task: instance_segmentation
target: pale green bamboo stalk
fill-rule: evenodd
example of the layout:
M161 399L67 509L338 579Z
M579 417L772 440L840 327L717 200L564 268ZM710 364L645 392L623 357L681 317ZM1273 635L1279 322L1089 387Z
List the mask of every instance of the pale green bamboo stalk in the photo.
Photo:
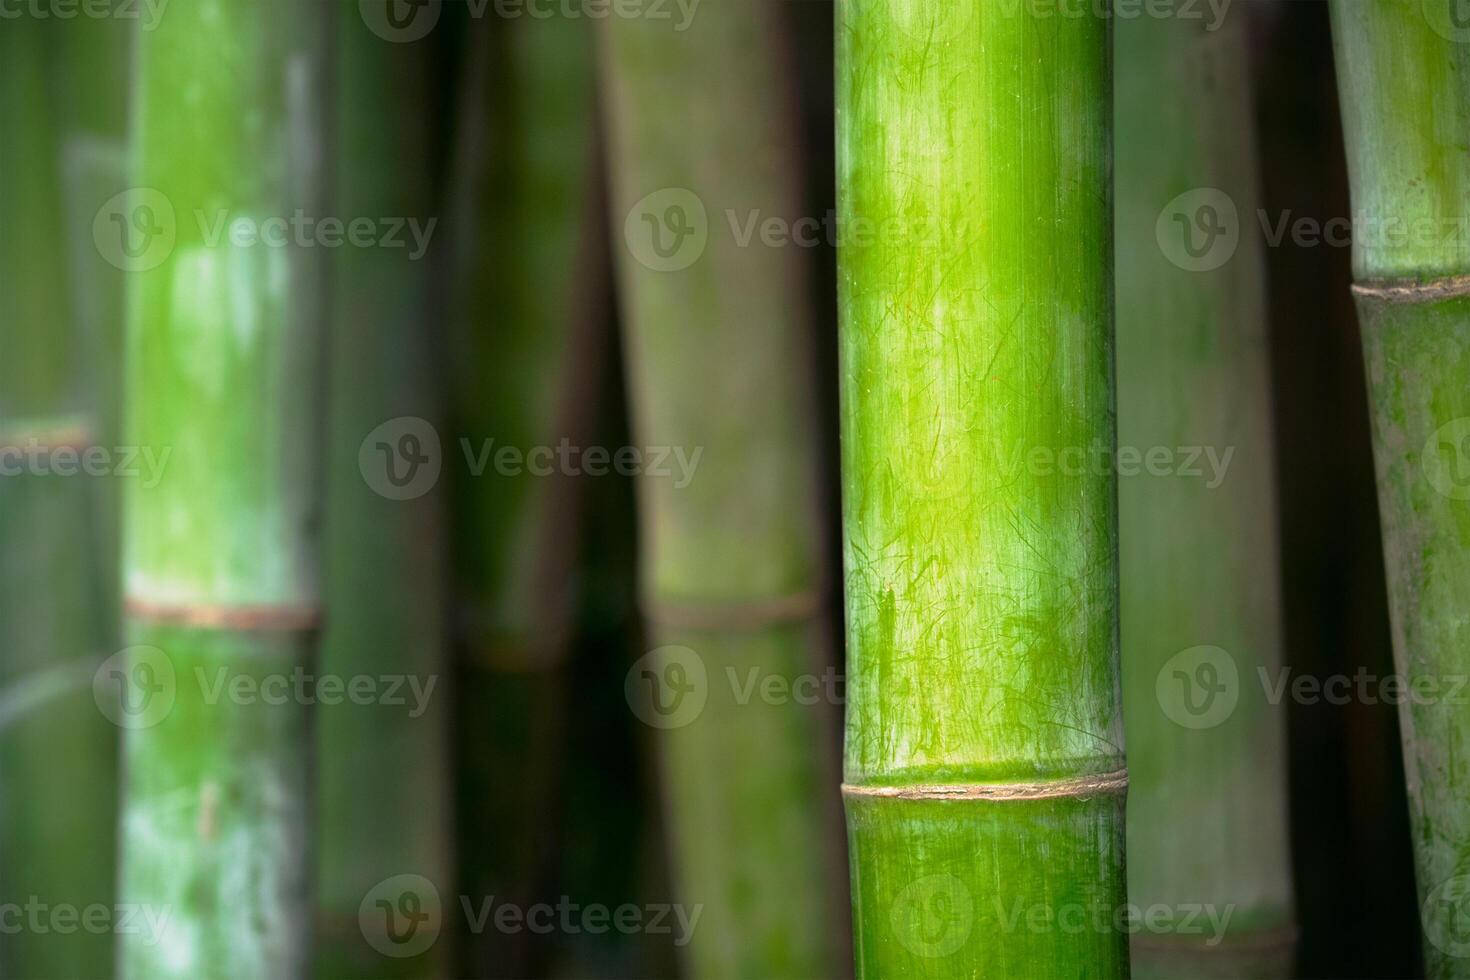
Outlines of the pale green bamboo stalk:
M1363 332L1396 667L1408 692L1400 713L1428 976L1470 977L1470 760L1460 749L1470 738L1470 715L1454 692L1470 673L1470 650L1466 646L1466 596L1470 594L1470 326L1470 32L1458 4L1405 0L1334 0L1331 8L1354 216L1354 291Z
M457 910L450 850L449 691L444 607L447 590L443 498L429 486L396 489L388 475L405 473L399 440L440 420L428 308L432 255L375 246L353 246L332 253L332 350L323 585L327 614L321 654L322 677L387 679L394 695L369 703L322 704L319 714L317 909L321 923L314 975L323 978L434 978L448 975L450 941L437 920L412 934L387 918L406 893L428 902L422 880L432 883L442 910ZM427 43L390 44L367 28L356 0L336 0L335 171L334 211L344 220L408 219L435 229Z
M8 977L110 976L112 960L116 731L96 709L89 683L107 639L98 555L105 549L95 516L100 479L79 469L79 462L99 438L68 252L74 223L67 220L61 100L55 89L64 38L55 25L22 16L0 29L0 215L0 346L6 371L0 388L0 671L0 902L7 911L0 943L0 975Z
M456 527L453 613L458 664L457 704L459 867L464 892L478 902L490 895L523 907L533 902L551 865L566 682L564 665L573 625L578 496L587 480L555 465L558 446L582 446L587 431L599 333L606 330L606 275L596 171L591 27L585 19L492 19L470 23L455 172L446 231L453 237L449 364L452 426L445 446ZM524 977L536 971L535 935L486 929L465 938L463 964L475 976ZM505 466L506 449L520 462Z
M1114 448L1109 39L1106 21L1090 10L1079 17L1038 17L1030 8L975 0L842 0L837 27L838 180L844 519L849 664L845 771L858 975L865 978L1122 977L1128 972L1127 935L1114 921L1124 911L1123 746L1117 661L1117 556Z
M1128 812L1129 899L1139 909L1165 907L1171 914L1132 938L1133 976L1181 979L1190 977L1275 978L1290 976L1294 938L1286 802L1285 703L1270 704L1262 677L1275 681L1283 661L1262 244L1252 217L1259 208L1244 19L1237 14L1212 29L1180 18L1131 18L1115 26L1119 437L1120 505L1122 652L1130 781Z
M174 5L139 41L134 180L143 191L112 213L118 255L130 265L126 439L168 457L160 477L127 485L124 508L124 582L131 649L113 675L122 684L126 771L121 832L123 900L166 916L160 935L123 935L120 968L126 978L299 978L309 970L311 709L295 678L313 673L319 612L316 545L322 384L319 376L325 253L291 225L292 216L323 217L325 26L333 6L284 0L225 0Z
M684 954L690 976L701 978L834 978L846 972L840 949L842 904L832 839L837 830L836 797L826 786L828 704L749 694L750 682L786 684L819 673L826 662L821 613L822 582L805 252L740 240L726 224L726 213L795 219L800 202L794 128L786 114L794 98L781 44L779 4L761 0L722 0L700 6L689 21L611 18L602 30L602 70L613 192L610 212L619 270L633 439L640 447L672 447L688 464L642 473L637 480L642 554L642 605L656 650L633 666L626 693L639 716L657 729L677 902L701 916Z

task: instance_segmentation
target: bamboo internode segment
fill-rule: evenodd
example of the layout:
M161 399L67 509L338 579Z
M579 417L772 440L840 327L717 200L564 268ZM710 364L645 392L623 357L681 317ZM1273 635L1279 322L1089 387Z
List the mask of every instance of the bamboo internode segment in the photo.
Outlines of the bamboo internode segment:
M1415 279L1392 279L1359 281L1351 287L1354 296L1367 300L1378 300L1390 303L1424 303L1470 295L1470 275L1458 275L1422 281Z
M226 630L244 632L310 632L320 629L322 622L322 611L317 605L236 605L162 602L129 595L125 600L124 609L129 618L137 622L185 628Z
M845 797L871 797L916 800L972 801L996 801L1029 800L1069 797L1081 798L1126 793L1128 785L1128 770L1119 770L1111 773L1037 782L944 784L901 786L842 785L842 792Z
M1148 928L1131 934L1135 980L1212 976L1283 978L1290 975L1290 944L1265 957L1227 942L1248 931L1289 933L1294 914L1287 797L1286 705L1269 701L1259 685L1237 685L1233 680L1276 672L1284 662L1264 239L1231 216L1255 215L1260 208L1246 19L1237 15L1211 30L1177 18L1141 18L1115 24L1115 192L1118 413L1119 446L1214 446L1231 460L1212 484L1177 477L1119 480L1120 620L1126 741L1133 780L1127 799L1128 899L1140 908L1202 904L1234 913L1209 933L1214 945L1196 943L1188 929L1165 933L1165 947L1142 952ZM1239 234L1215 234L1219 214Z
M815 589L783 596L722 602L693 602L653 598L643 600L642 607L647 620L657 625L674 629L713 630L758 630L773 624L805 621L816 618L822 610L822 594Z

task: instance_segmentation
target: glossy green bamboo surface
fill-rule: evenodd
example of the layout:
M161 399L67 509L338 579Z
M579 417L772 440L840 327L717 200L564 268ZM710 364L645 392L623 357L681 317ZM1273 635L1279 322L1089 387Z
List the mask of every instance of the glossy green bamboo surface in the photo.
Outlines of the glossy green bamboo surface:
M161 940L122 936L121 973L130 978L292 978L307 973L312 865L308 845L311 738L309 699L275 681L314 670L321 395L320 360L325 254L310 234L289 230L292 215L325 216L319 189L325 164L323 28L333 7L272 0L227 0L174 6L138 43L139 88L134 111L134 182L154 192L122 212L132 248L145 258L130 275L126 439L172 455L159 480L126 487L123 573L133 645L124 695L135 709L126 738L121 844L123 901L170 910Z
M367 245L332 252L332 354L323 586L327 616L320 658L324 677L389 679L397 691L371 703L323 705L318 716L317 903L320 921L315 975L320 978L430 978L448 975L450 940L444 936L418 955L412 941L393 945L375 908L365 928L359 917L360 906L379 883L408 872L432 881L443 897L453 892L450 837L449 690L444 619L447 564L442 492L401 500L383 496L377 470L366 480L359 457L365 440L392 418L437 418L429 298L432 256ZM435 216L428 123L428 43L390 44L369 30L354 0L336 0L335 210L345 218L400 216L426 223Z
M1038 18L1028 8L965 0L939 5L907 0L842 0L838 15L837 85L844 523L849 666L845 781L859 788L1008 784L1023 793L1064 792L1040 799L939 801L848 795L859 977L1126 976L1128 934L1110 923L1125 901L1121 777L1124 766L1117 657L1116 481L1106 458L1113 446L1109 35L1098 16ZM1107 791L1077 788L1098 779Z
M1130 901L1143 908L1162 906L1176 913L1133 936L1133 976L1266 978L1290 976L1294 942L1286 801L1285 702L1272 705L1267 695L1283 661L1262 246L1253 217L1258 207L1244 15L1236 12L1215 31L1179 18L1138 18L1117 23L1116 151L1118 274L1118 368L1120 472L1121 629L1129 771L1128 860ZM1211 214L1229 223L1235 237L1208 237Z
M1470 200L1470 34L1460 25L1457 6L1393 0L1338 2L1331 5L1354 213L1354 266L1373 421L1374 449L1397 670L1407 691L1400 712L1427 970L1431 978L1470 977L1470 763L1462 750L1470 738L1470 716L1456 690L1470 674L1465 597L1470 591L1470 305L1470 238L1465 234Z
M604 24L601 53L612 187L611 226L618 267L634 443L679 452L690 465L638 477L643 606L653 647L671 648L635 663L625 692L640 718L654 726L671 837L675 899L691 913L703 909L684 956L691 977L790 980L843 975L842 900L835 861L836 801L827 746L830 698L806 705L781 693L767 697L747 687L750 678L779 685L817 675L826 662L824 639L816 624L821 590L806 251L741 236L751 220L797 218L799 161L790 111L794 98L781 41L781 4L766 0L703 4L688 22L613 18Z
M465 30L469 54L463 78L454 183L445 225L454 260L448 367L452 386L452 424L444 445L456 523L454 621L459 654L457 745L462 746L458 787L462 885L466 895L506 895L522 905L534 900L551 857L565 683L562 670L572 619L578 495L591 479L556 468L542 476L526 467L537 447L584 446L596 333L602 326L607 274L595 218L593 31L586 19L472 19ZM484 976L519 977L536 971L534 936L487 931L465 938L465 968ZM522 465L504 468L495 460L509 448Z
M0 359L5 366L0 385L0 904L6 911L0 943L0 975L8 977L111 976L117 733L93 704L90 681L108 641L99 557L105 549L95 512L105 492L103 478L74 468L97 438L82 325L70 262L77 222L68 220L69 189L63 164L67 135L59 116L66 104L56 90L65 34L52 24L24 18L0 30L0 214ZM90 245L90 223L81 228L81 239Z

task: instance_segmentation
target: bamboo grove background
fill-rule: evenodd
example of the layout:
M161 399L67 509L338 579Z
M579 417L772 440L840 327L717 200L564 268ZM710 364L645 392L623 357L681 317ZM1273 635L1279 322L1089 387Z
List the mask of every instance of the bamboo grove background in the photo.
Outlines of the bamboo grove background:
M1470 977L1470 815L1465 795L1470 415L1465 207L1470 201L1470 6L1459 0L946 0L0 0L0 978L473 978ZM1400 704L1385 682L1438 684L1427 703Z

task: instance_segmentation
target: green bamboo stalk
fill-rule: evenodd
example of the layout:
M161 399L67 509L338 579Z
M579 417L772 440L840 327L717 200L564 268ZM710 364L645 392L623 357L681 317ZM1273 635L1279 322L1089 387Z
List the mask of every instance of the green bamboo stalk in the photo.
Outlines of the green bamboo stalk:
M597 216L591 32L585 20L516 18L472 23L452 201L453 262L449 368L454 444L450 446L455 542L455 614L458 678L456 743L464 751L458 770L460 872L465 893L478 901L490 896L525 907L550 867L566 680L564 665L573 622L578 480L564 470L537 476L546 461L536 451L581 444L590 409L596 335L605 328L606 263ZM533 935L482 930L465 944L465 968L477 976L520 977L533 973ZM509 448L517 461L501 467L496 456Z
M61 40L54 26L23 16L0 31L0 262L0 345L6 372L0 390L0 620L0 900L7 912L0 952L0 974L9 977L110 976L112 956L116 732L92 702L90 680L106 638L98 564L102 542L95 516L99 480L75 468L97 437L67 251L72 224L66 220L58 98L53 86ZM70 924L53 917L70 909Z
M838 21L838 159L844 520L849 656L845 775L859 977L1126 976L1128 936L1114 925L1124 903L1123 756L1117 665L1115 478L1110 466L1074 463L1108 458L1113 448L1109 35L1101 17L1039 17L1026 5L843 0Z
M306 975L309 955L311 711L293 679L313 672L319 611L316 559L320 337L324 316L323 250L296 244L298 232L263 224L270 219L323 216L325 25L333 7L274 0L175 5L140 40L134 178L143 191L118 212L119 254L137 257L130 285L126 427L130 443L171 454L159 480L128 485L124 506L124 580L131 647L116 676L123 682L126 771L121 832L123 900L168 915L161 939L124 935L119 964L125 978L292 978ZM262 222L263 239L253 240L248 222Z
M609 144L614 234L628 246L617 250L634 443L677 450L688 465L637 478L643 560L641 600L656 650L633 666L626 691L637 714L658 729L676 897L699 921L685 953L690 974L699 978L809 978L841 975L839 864L831 845L837 802L824 787L828 706L749 694L751 679L779 686L819 672L826 662L813 412L806 254L743 240L725 227L725 213L794 219L800 201L790 85L781 53L777 3L744 0L706 4L687 22L614 17L603 25L601 63Z
M122 424L121 388L126 274L100 252L94 239L93 219L106 202L128 187L128 107L132 83L131 58L134 47L134 22L117 18L76 18L58 32L56 87L62 131L60 164L66 199L66 219L78 342L77 356L89 381L87 408L97 420L95 439L105 447L119 444ZM121 633L120 544L120 481L106 478L98 486L97 533L102 545L92 563L97 569L108 648L117 649Z
M1354 290L1363 334L1396 667L1412 695L1401 704L1400 715L1428 975L1437 978L1470 976L1470 764L1462 749L1470 737L1470 716L1454 693L1470 672L1470 655L1465 642L1465 596L1470 590L1470 477L1470 233L1470 38L1457 5L1400 0L1335 1L1331 8L1354 217Z
M1233 16L1211 30L1179 18L1144 18L1121 21L1116 29L1119 458L1120 482L1121 602L1126 732L1129 751L1128 860L1130 902L1142 909L1163 906L1174 914L1132 937L1133 976L1265 978L1290 976L1294 934L1287 834L1284 704L1271 705L1260 676L1276 677L1283 658L1262 245L1249 218L1258 208L1245 21ZM1168 451L1166 471L1143 470L1142 460ZM1232 230L1210 238L1201 227L1215 215Z
M442 496L432 493L402 499L386 477L378 444L410 434L408 419L437 420L428 315L430 259L401 249L346 247L333 252L332 360L323 586L327 615L321 654L323 677L406 678L393 697L367 704L347 702L320 709L317 909L321 925L315 973L318 977L432 978L447 975L449 942L439 940L437 920L419 933L388 932L388 920L373 906L360 918L363 902L383 898L393 906L407 890L377 895L378 886L406 873L432 882L444 908L455 909L449 848L448 685L443 679L448 643L443 616L447 584ZM433 205L426 43L389 44L368 29L354 0L337 0L335 212L343 219L411 218L426 227Z

